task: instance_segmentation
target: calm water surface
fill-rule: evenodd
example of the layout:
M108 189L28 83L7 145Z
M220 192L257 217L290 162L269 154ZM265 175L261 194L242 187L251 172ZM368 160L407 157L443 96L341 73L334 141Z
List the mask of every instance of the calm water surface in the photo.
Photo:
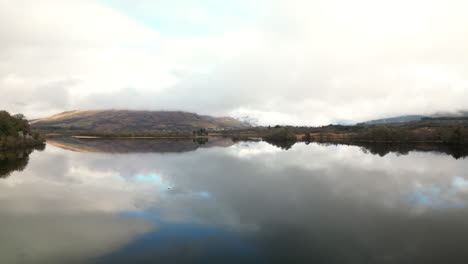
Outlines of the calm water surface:
M0 263L468 263L468 160L437 152L411 151L405 155L394 153L376 155L355 146L334 146L297 144L286 150L261 142L236 142L221 139L201 145L190 141L165 142L151 141L86 141L67 139L50 141L45 150L0 157Z

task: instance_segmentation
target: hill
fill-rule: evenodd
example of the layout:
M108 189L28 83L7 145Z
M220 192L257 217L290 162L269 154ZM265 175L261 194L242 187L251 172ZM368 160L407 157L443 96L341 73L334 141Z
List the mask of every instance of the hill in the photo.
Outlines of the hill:
M431 120L429 121L446 120L444 121L453 120L465 120L468 116L468 111L463 110L454 113L446 112L441 112L429 115L407 115L387 118L372 120L357 124L360 125L371 125L398 124L419 121L426 121Z
M231 117L215 117L200 115L193 113L177 111L143 111L121 110L79 110L64 112L50 117L33 120L30 123L34 128L46 130L83 130L106 131L153 131L157 130L178 131L190 131L201 128L217 130L234 129L246 128L250 126Z
M360 124L371 125L389 124L404 123L414 121L418 121L422 119L425 116L419 115L404 115L406 116L401 116L388 118L372 120Z

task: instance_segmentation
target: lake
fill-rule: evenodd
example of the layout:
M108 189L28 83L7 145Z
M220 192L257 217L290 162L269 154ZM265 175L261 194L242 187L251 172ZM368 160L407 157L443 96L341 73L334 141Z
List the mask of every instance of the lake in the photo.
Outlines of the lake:
M44 150L0 154L0 263L305 263L465 263L468 258L468 163L465 153L445 147L409 146L361 146L310 144L298 143L292 146L279 147L263 142L233 142L229 139L211 139L207 142L142 140L117 140L58 138L50 139Z

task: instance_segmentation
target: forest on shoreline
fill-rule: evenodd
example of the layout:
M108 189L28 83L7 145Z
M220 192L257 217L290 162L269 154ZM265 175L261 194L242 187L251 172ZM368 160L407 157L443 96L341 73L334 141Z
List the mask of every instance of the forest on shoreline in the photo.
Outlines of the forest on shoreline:
M45 144L45 137L39 133L31 130L30 124L23 114L18 114L12 115L6 111L0 111L0 150L14 149L18 149L37 146Z
M343 143L364 142L397 143L438 143L464 145L468 143L468 117L448 117L426 118L416 121L383 124L361 123L354 125L331 125L317 127L277 125L273 126L259 126L244 128L222 130L200 126L193 129L172 130L168 129L141 130L152 125L149 120L134 129L121 130L111 129L104 130L94 129L46 129L30 125L37 121L30 122L21 114L11 115L5 111L0 111L0 149L4 149L38 145L45 143L45 137L62 136L108 138L159 138L163 139L180 138L202 139L207 137L220 136L230 137L235 140L261 139L265 141L287 146L296 141L313 142ZM118 122L119 118L113 117L117 119L106 120L106 122ZM165 121L156 125L164 127Z
M347 143L358 142L404 143L419 143L424 142L468 145L468 119L454 119L442 118L440 119L425 119L419 122L415 122L387 125L332 125L317 127L296 127L292 126L256 127L249 129L225 131L217 134L233 137L235 140L239 140L253 138L260 138L266 141L277 142L292 142L296 141L315 142L328 142L332 143L337 142Z

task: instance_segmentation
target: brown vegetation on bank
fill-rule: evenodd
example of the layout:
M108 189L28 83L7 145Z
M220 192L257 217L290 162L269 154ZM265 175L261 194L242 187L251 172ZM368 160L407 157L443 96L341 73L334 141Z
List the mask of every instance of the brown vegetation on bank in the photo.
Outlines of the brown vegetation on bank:
M82 110L78 111L70 111L49 117L30 121L33 127L41 130L56 131L60 132L69 130L76 131L110 131L114 132L131 131L190 131L201 128L213 130L236 129L248 128L250 126L231 117L214 117L179 111L148 111L126 110Z

